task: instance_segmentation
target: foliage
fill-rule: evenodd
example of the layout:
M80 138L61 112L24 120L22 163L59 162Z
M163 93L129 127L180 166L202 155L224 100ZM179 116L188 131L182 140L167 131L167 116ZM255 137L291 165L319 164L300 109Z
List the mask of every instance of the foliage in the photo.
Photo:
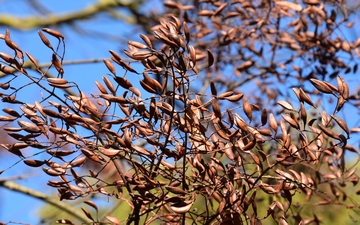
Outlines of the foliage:
M158 19L159 23L152 27L152 34L140 34L142 42L129 40L124 55L110 49L111 59L102 60L110 73L94 83L100 92L86 95L63 69L66 45L64 35L54 29L44 28L37 33L45 46L53 51L50 68L55 68L58 77L52 77L37 62L31 54L20 49L12 40L8 30L1 37L14 54L1 53L1 70L9 80L1 84L1 101L13 104L15 108L2 108L6 115L0 117L1 121L9 121L2 127L16 142L0 144L3 148L19 157L29 167L40 167L50 178L47 184L56 189L60 200L84 199L89 196L105 195L126 204L129 215L124 221L108 215L100 219L83 206L83 212L92 223L106 222L114 224L150 224L154 223L175 224L257 224L274 222L280 224L318 224L325 219L323 209L348 210L349 216L356 217L358 204L353 196L344 191L349 185L357 185L359 177L356 173L358 149L350 144L353 133L359 132L358 128L349 129L346 120L339 112L357 109L359 96L351 92L347 81L343 75L358 72L355 55L359 55L360 39L349 41L338 34L354 23L348 21L347 11L342 17L337 15L343 7L340 2L310 0L299 3L283 1L257 1L223 2L203 1L188 5L177 2L163 2L169 12ZM32 102L24 101L21 93L31 86L37 86L44 95ZM33 148L33 155L26 157L21 153L24 148ZM99 207L86 198L85 203L97 212ZM128 76L140 76L139 84L129 81ZM27 77L26 84L19 85L18 79ZM39 154L47 156L46 160L36 159ZM67 217L57 223L71 223ZM24 64L25 55L32 63ZM356 160L349 160L348 155L356 156ZM80 167L91 168L88 172Z

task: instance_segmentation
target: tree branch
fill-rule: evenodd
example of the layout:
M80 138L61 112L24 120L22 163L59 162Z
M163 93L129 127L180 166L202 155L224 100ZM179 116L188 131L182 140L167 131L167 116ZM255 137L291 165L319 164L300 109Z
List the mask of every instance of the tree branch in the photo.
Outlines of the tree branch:
M48 196L41 192L34 190L11 181L6 181L0 180L0 186L1 186L10 190L21 193L41 200L56 207L61 210L78 219L82 222L89 222L89 219L81 212L80 212L74 208L70 205Z
M13 28L22 30L26 30L33 29L37 27L45 27L63 24L64 23L68 23L79 20L88 19L89 17L102 12L107 11L116 7L123 7L128 9L132 11L139 6L139 2L133 2L125 0L121 1L117 0L99 0L93 4L84 8L83 10L71 12L66 14L50 14L43 16L37 16L19 17L8 14L0 14L0 25ZM130 24L136 23L136 19L132 17L126 16L122 16L118 14L116 19L120 19Z

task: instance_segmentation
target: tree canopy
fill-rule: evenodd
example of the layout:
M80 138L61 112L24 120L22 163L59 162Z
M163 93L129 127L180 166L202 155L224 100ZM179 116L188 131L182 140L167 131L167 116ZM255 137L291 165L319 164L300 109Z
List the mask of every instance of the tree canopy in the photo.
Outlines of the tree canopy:
M36 1L30 1L42 16L19 18L14 16L0 15L0 23L5 28L0 37L7 49L0 53L0 94L3 113L0 117L2 134L0 145L6 154L14 156L10 168L0 168L0 183L3 187L30 195L56 207L56 216L48 207L43 209L41 216L44 223L75 224L286 224L357 223L359 216L358 193L359 120L353 116L359 114L359 84L357 76L360 41L357 33L356 6L347 5L342 1L275 1L261 0L205 1L164 1L161 9L150 10L147 2L99 1L81 10L62 15L49 13ZM119 23L126 22L137 35L121 36L120 49L96 49L107 54L105 58L91 57L79 60L67 60L69 53L76 52L76 45L68 45L67 28L71 26L85 36L93 32L81 28L80 20L93 19L102 12ZM56 192L57 196L46 195L44 190L32 190L7 179L6 173L20 163L43 173L47 178L46 184ZM40 57L47 59L47 63L38 63L36 52L29 52L25 44L15 41L14 29L37 29L37 37L45 51ZM103 73L85 77L83 73L94 73L89 69L69 69L68 65L89 67L97 62L101 62ZM95 36L109 40L117 40L113 34L94 32ZM94 78L91 84L85 80Z

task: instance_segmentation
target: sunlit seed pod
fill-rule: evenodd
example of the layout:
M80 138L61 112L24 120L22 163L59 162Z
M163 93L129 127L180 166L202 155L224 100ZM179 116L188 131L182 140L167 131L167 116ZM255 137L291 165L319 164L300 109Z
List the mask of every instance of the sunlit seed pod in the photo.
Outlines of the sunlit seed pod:
M64 37L60 32L53 30L49 28L42 28L42 32L43 31L59 39L64 39Z
M106 156L111 157L113 157L117 155L122 151L120 150L119 150L111 148L106 148L100 147L98 148L100 152Z
M278 104L285 109L290 110L294 110L291 104L285 101L279 100L281 101L277 101L277 105Z
M21 128L25 131L29 132L30 133L37 133L41 132L41 129L37 126L29 122L25 121L18 120L17 122Z
M178 214L183 214L187 212L191 209L193 202L191 201L183 201L175 203L171 205L170 204L170 209L174 212Z
M150 93L156 94L157 92L156 90L151 87L146 83L145 82L144 80L140 80L140 84L143 88L145 90Z
M116 92L114 87L110 80L105 76L102 76L104 82L107 87L113 95L116 95Z
M4 108L1 110L10 115L18 118L22 116L18 113L18 112L13 109L9 108Z
M137 48L144 49L148 49L148 46L143 44L139 42L133 41L128 41L128 45L131 45Z
M141 96L141 93L139 89L134 87L130 87L129 90L134 93L134 94L140 98L141 98L142 94Z
M47 81L51 84L55 84L59 85L66 84L69 82L65 79L59 78L47 78Z
M347 134L348 138L349 136L349 129L346 122L342 119L338 117L337 117L334 115L330 115L337 123Z
M299 130L300 128L298 123L294 120L287 114L283 114L281 115L285 121L289 123L292 127Z
M47 37L39 30L38 31L38 35L39 35L42 42L49 48L54 51L53 47Z
M251 123L252 119L252 108L248 101L246 97L244 98L243 99L243 110L250 121Z
M8 63L10 64L14 64L15 60L14 58L7 54L3 52L0 52L0 57Z
M225 97L226 99L232 102L237 102L241 100L243 98L244 94L240 93L236 94L235 94L231 96Z
M227 91L223 93L222 92L219 96L218 94L218 99L226 99L226 97L229 97L233 95L233 91Z
M106 89L100 82L96 81L95 82L95 83L97 87L102 94L108 94L107 90Z
M316 89L318 89L320 92L325 93L333 93L333 92L332 88L328 86L325 82L312 78L311 77L310 81Z
M304 92L302 88L299 89L300 101L303 101L307 103L315 108L316 108L309 95L308 94Z
M30 53L26 52L25 53L33 64L34 64L37 69L38 67L38 62L37 61Z
M103 61L108 69L112 74L116 76L116 71L114 66L111 61L107 59L103 59Z
M153 47L153 46L150 39L145 35L144 34L140 34L141 39L145 42L148 47L152 49Z

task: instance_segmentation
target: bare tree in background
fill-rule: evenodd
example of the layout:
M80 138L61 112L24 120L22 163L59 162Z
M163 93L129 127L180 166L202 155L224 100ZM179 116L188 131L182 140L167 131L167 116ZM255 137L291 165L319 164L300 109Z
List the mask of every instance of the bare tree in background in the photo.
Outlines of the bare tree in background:
M354 12L346 9L341 1L240 1L222 1L165 1L166 14L156 17L157 23L140 35L141 42L129 40L127 49L122 52L109 50L109 59L102 60L110 73L94 83L99 92L86 95L63 68L66 45L64 35L55 29L43 28L37 32L44 46L52 50L47 67L40 66L34 57L14 43L8 30L1 37L14 54L0 53L1 61L0 71L4 74L1 80L1 99L15 107L2 109L5 114L0 116L2 127L13 140L0 146L16 156L29 167L37 167L49 176L48 185L58 190L58 201L49 200L35 192L30 193L66 211L62 202L85 199L81 214L67 210L76 221L65 218L55 221L61 224L85 223L132 224L266 224L320 224L329 214L318 209L346 211L355 224L359 205L349 186L356 186L359 178L356 169L358 158L358 146L352 146L358 140L359 124L348 127L349 113L358 113L359 100L358 89L350 90L347 77L357 74L360 38L353 41L346 39L345 30L357 25L351 16ZM95 203L86 197L104 195L124 203L121 207L128 215L122 219L108 211L103 215ZM20 93L31 86L36 86L44 95L27 103ZM127 78L134 75L141 77L138 84ZM1 185L10 188L13 183L1 180ZM55 69L57 76L50 76L48 69ZM26 76L26 83L16 82ZM23 154L25 148L32 149Z

